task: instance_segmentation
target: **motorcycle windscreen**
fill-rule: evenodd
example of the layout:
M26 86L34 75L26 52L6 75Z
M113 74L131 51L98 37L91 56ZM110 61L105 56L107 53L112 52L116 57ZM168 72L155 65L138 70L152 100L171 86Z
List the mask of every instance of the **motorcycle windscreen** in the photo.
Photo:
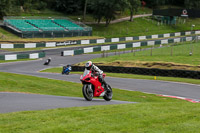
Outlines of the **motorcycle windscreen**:
M85 69L84 74L83 72L83 77L84 77L91 72L90 71L90 70Z

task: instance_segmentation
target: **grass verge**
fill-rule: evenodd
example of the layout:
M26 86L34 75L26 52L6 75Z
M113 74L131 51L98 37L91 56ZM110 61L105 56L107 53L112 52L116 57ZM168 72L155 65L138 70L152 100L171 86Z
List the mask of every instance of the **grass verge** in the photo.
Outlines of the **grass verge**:
M151 94L147 94L139 92L129 91L114 89L114 99L140 102L136 104L126 104L118 105L100 106L82 107L78 107L37 111L27 111L4 114L0 114L0 132L4 133L8 133L12 132L19 133L55 132L59 133L74 132L145 132L173 132L177 133L184 132L198 132L200 129L199 125L200 123L199 116L200 109L198 104L191 103L181 100L161 97ZM82 96L81 91L81 84L35 77L14 74L4 73L0 72L0 91L24 92L46 94L60 95L73 96Z
M103 37L93 36L86 36L72 37L56 38L22 38L14 35L1 28L0 29L0 34L2 37L0 38L0 42L3 43L30 43L45 42L63 42L71 40L80 40L95 39L101 38Z
M194 30L196 30L200 29L200 23L199 19L187 19L187 21L185 24L179 23L178 22L182 22L184 20L177 20L177 25L176 26L172 25L168 25L164 24L162 25L158 25L158 22L147 17L143 18L135 18L133 22L127 21L122 22L114 24L110 24L108 27L104 27L106 26L102 24L98 25L88 25L91 26L93 29L93 35L98 36L103 36L107 38L117 37L136 36L143 36L155 34L160 34L177 32L186 31L190 31L191 29L191 25L193 24L197 25L196 26Z
M0 63L4 63L13 62L26 61L37 60L35 59L20 59L16 60L0 60Z
M117 66L130 67L140 67L151 68L172 69L195 70L200 70L200 51L199 53L200 47L200 43L185 43L183 44L178 44L174 46L164 47L159 48L155 49L151 49L142 51L140 51L133 53L119 54L114 56L110 56L106 58L98 58L91 60L95 63L99 65ZM190 55L191 51L192 53L191 57ZM84 62L79 64L79 65L84 63Z

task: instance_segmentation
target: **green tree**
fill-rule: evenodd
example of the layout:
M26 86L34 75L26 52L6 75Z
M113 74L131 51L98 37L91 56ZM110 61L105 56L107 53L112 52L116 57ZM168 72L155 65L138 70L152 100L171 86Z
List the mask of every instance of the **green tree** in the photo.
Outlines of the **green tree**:
M71 0L55 0L54 7L57 11L63 12L66 13L77 13L81 10L82 6L83 0L75 0L77 1Z
M11 15L16 15L20 12L19 8L20 9L18 4L17 1L13 0L0 0L0 16L1 20L4 16Z
M103 8L104 4L103 0L94 0L96 1L92 1L91 4L91 8L93 12L92 13L93 17L98 23L99 24L102 19L104 15L104 13Z
M147 4L148 7L155 8L158 6L159 6L163 5L168 4L169 0L144 0Z
M87 6L88 0L85 0L84 6L83 17L83 21L85 21L85 18L87 10Z
M141 4L140 0L128 0L129 4L130 14L130 21L133 21L133 16L134 12L137 12L139 7L141 6Z
M114 20L116 17L117 11L121 11L125 9L128 4L127 0L97 0L99 1L94 1L93 0L92 5L91 7L93 11L93 15L94 19L98 21L98 24L102 19L103 18L104 18L106 22L106 26L108 26L112 20Z
M185 0L185 7L191 9L199 9L200 7L200 1L198 0Z

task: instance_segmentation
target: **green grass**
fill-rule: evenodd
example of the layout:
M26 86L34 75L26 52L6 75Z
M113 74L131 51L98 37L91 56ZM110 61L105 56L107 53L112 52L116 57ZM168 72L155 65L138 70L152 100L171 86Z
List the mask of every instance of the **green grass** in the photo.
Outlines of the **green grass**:
M4 63L13 62L26 61L37 60L35 59L20 59L16 60L0 60L0 63Z
M152 48L152 46L140 46L142 47L137 47L133 48L133 47L122 49L116 49L103 51L99 51L88 53L85 54L104 54L102 53L106 54L112 52L114 52L116 55L119 54L120 51L122 54L132 51L137 50L145 50L147 48ZM135 40L132 41L122 42L119 43L121 44L129 42L138 42L138 40L133 41ZM172 43L168 44L163 44L163 46L169 46L174 44ZM156 48L160 47L160 45L155 45L154 48ZM153 39L147 39L151 41Z
M196 66L200 65L200 51L199 53L200 47L200 43L193 43L192 45L188 43L184 44L179 44L175 46L171 47L167 47L158 49L153 49L152 52L152 57L151 54L151 50L144 51L140 51L135 53L135 56L133 56L133 53L121 54L119 57L119 55L107 57L108 58L98 58L91 60L94 62L108 63L116 61L127 61L134 62L138 61L151 62L170 62L184 64L192 65ZM191 56L189 56L190 50L193 46L193 55ZM172 57L171 55L171 49L173 49Z
M148 8L145 7L144 9L140 8L139 8L137 13L134 13L134 15L146 14L150 14L152 13L152 9ZM124 12L121 12L116 15L116 19L125 18L123 17L128 17L130 16L130 12L127 8ZM72 14L74 15L68 15L66 16L76 21L79 19L77 18L81 18L81 22L83 19L83 15L81 14L82 15L78 15ZM95 21L92 15L90 14L86 14L85 22L95 22ZM103 17L102 22L105 22L105 20Z
M79 107L64 109L57 109L45 111L33 111L17 113L5 114L1 114L0 120L0 132L5 133L13 132L18 133L27 133L25 132L34 133L45 132L52 133L54 132L59 133L63 133L70 132L77 133L77 132L81 133L85 132L92 133L96 132L98 133L107 132L111 133L118 132L116 133L126 132L135 133L148 132L152 132L181 133L179 132L187 133L191 132L194 133L198 133L200 129L199 113L200 109L198 104L187 103L181 102L171 102L152 103L151 102L147 103L131 104L117 105L101 106L83 107Z
M139 8L137 13L134 13L134 15L147 14L151 14L152 13L152 9L145 7L143 8L141 7ZM123 16L129 17L130 15L130 11L131 10L127 9L122 13L122 17Z
M115 73L107 73L106 71L106 76L113 77L126 78L137 79L141 79L154 80L154 78L155 76L140 75L132 74ZM156 80L167 81L179 82L186 83L196 84L200 84L200 80L196 79L182 78L172 77L168 77L156 76ZM40 72L56 73L60 73L62 72L62 68L60 67L56 67L58 68L54 68L46 69ZM71 74L81 74L84 72L71 72Z
M25 92L43 94L55 95L68 96L82 96L80 92L81 90L81 84L74 83L56 80L52 80L48 79L35 77L29 76L20 75L14 74L5 73L1 73L0 80L0 91L7 92Z
M8 133L12 132L19 133L33 133L46 132L50 133L57 132L55 133L78 132L102 132L148 132L173 132L177 133L184 132L199 132L200 128L199 126L200 122L199 118L200 112L199 105L181 100L157 96L153 94L147 94L139 92L129 91L114 89L114 99L121 100L139 102L134 104L111 105L101 106L79 107L46 110L40 111L29 111L0 114L0 133ZM13 74L4 73L0 72L0 91L22 92L69 96L78 96L82 97L81 90L81 84L68 82L35 77Z
M54 95L65 96L82 97L82 86L80 81L80 83L76 83L58 80L42 78L30 76L15 74L0 72L0 84L1 84L0 88L0 92L21 92L30 93L41 94ZM163 99L163 98L155 96L154 94L146 94L141 92L137 92L131 91L131 93L128 91L117 89L112 90L115 92L114 99L119 100L131 101L142 102L140 101L147 102L152 101L157 102ZM144 96L147 98L142 99L139 97Z
M22 38L15 35L7 31L2 28L0 28L0 43L24 43L31 42L29 43L34 42L34 43L37 42L62 42L72 40L79 40L96 39L101 38L103 37L93 36L86 36L72 37L56 38Z
M146 35L160 34L177 32L191 30L191 25L194 24L197 26L193 29L195 30L200 29L200 19L188 19L186 22L186 24L177 24L176 26L164 25L158 26L156 21L149 19L145 17L144 19L142 18L138 18L134 19L134 22L126 21L114 24L110 24L108 27L104 27L106 26L102 24L98 25L91 25L89 26L93 27L93 35L99 36L103 36L107 38L116 37L137 36Z
M7 31L0 27L0 41L6 40L10 41L7 39L18 39L20 38L15 35Z

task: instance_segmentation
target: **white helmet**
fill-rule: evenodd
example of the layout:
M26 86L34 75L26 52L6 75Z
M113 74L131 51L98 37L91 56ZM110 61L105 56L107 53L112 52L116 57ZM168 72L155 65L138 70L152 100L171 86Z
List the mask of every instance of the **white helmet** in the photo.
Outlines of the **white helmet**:
M88 61L87 63L86 61L85 67L88 71L89 70L91 69L93 65L92 61Z

